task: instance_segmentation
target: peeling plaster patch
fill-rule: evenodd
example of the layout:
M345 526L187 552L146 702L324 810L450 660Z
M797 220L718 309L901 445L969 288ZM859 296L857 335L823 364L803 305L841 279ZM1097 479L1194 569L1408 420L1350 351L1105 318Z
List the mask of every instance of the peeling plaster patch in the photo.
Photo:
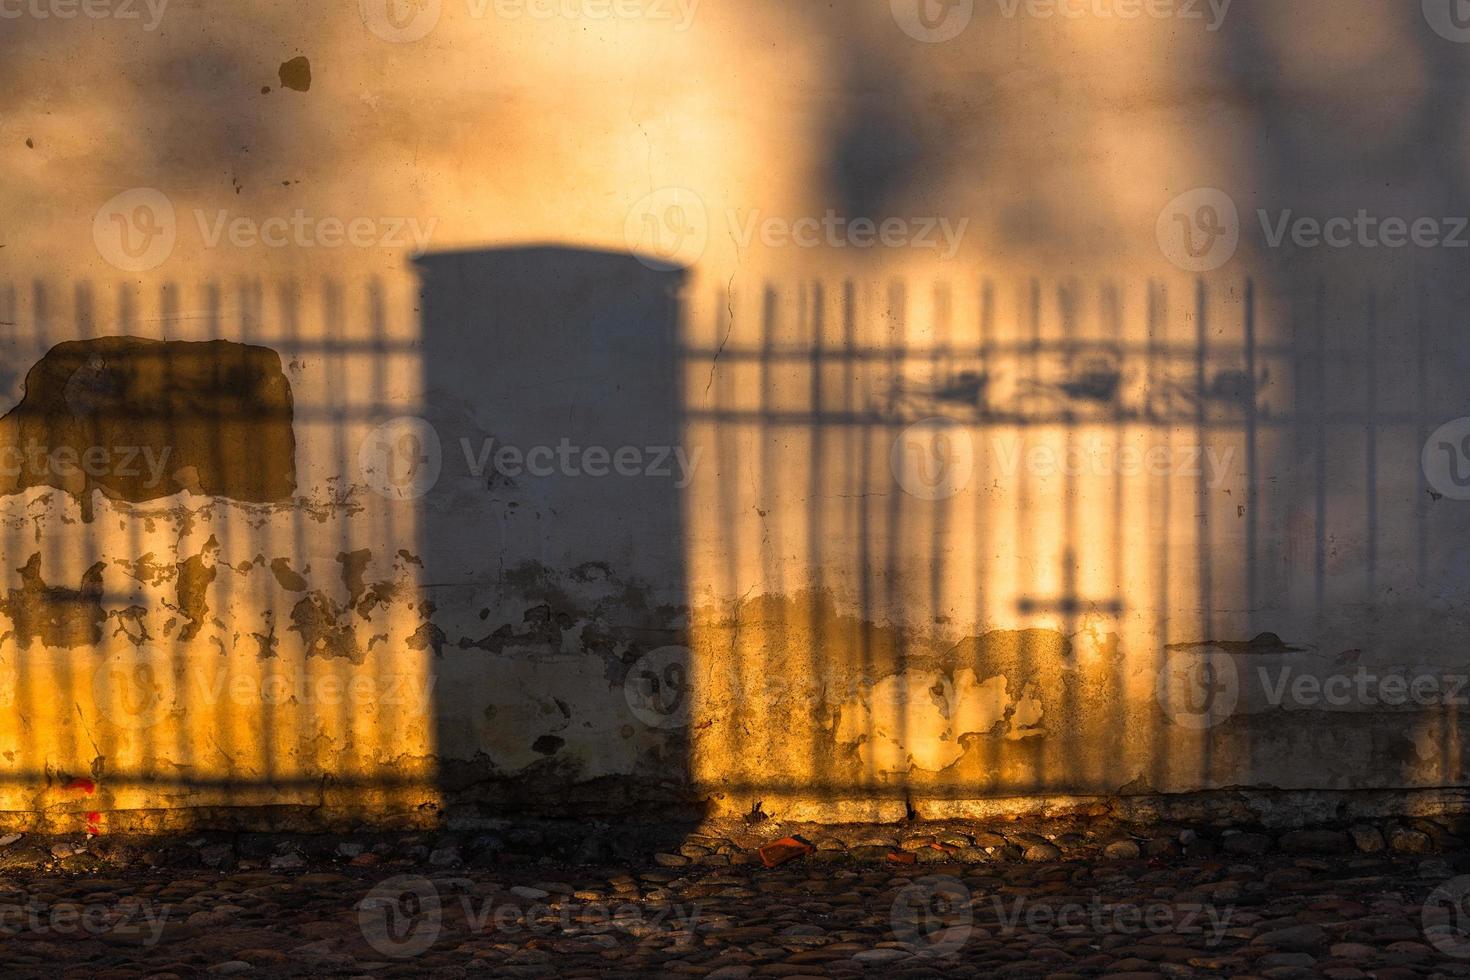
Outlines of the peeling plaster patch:
M6 597L0 604L0 612L12 620L13 628L0 639L16 636L22 649L29 649L33 640L39 639L44 646L72 648L100 643L106 615L101 603L103 593L102 576L105 563L94 563L83 575L79 589L75 590L47 585L40 576L41 556L36 551L19 571L22 588L8 590Z
M954 674L954 705L950 721L958 738L968 734L991 734L1005 719L1007 709L1010 703L1007 697L1007 678L1001 674L979 682L973 669L963 668Z
M563 632L572 629L573 619L568 614L553 614L550 606L544 604L528 608L522 615L522 628L518 631L509 624L504 624L488 635L478 640L462 637L459 642L460 649L480 649L492 653L500 653L511 647L526 647L561 650Z
M619 624L607 627L609 650L579 648L577 627L585 629L586 608L567 615L538 604L522 615L528 626L555 627L562 616L575 617L574 629L565 634L567 649L542 645L526 649L521 635L498 652L469 655L449 647L439 674L449 680L471 670L475 684L440 684L435 709L441 717L475 719L473 724L443 728L437 748L445 773L462 764L460 777L484 783L485 792L494 795L512 791L508 780L536 777L516 791L527 799L565 801L596 781L618 776L622 787L636 785L640 793L663 786L687 788L688 732L629 725L634 720L620 685L629 665L650 649L678 639L653 626ZM609 732L623 732L623 738L608 738ZM564 594L556 602L570 601Z
M604 661L610 681L621 682L623 671L641 655L660 646L685 644L688 639L688 614L686 608L656 603L649 585L615 575L605 562L587 562L563 574L531 560L508 569L496 586L495 610L481 605L475 615L481 623L498 614L502 618L498 627L476 639L470 634L460 635L454 646L461 650L479 649L495 654L519 648L529 651L597 654ZM452 624L460 629L479 628L462 621ZM472 599L456 607L471 608L480 604Z
M296 603L291 612L292 626L288 628L300 634L306 649L306 655L346 659L355 664L362 663L365 655L359 644L356 632L351 625L344 625L339 620L348 612L322 593L315 590Z
M1074 774L1104 769L1127 752L1122 693L1129 671L1116 634L1094 629L1069 638L1056 630L996 630L955 640L930 629L909 628L841 611L830 593L806 591L787 596L767 593L691 609L691 662L697 666L692 713L703 722L691 729L697 749L691 764L692 777L701 787L740 784L765 787L892 786L897 774L912 792L952 793L960 785L981 796L1004 790L1069 792L1086 782Z
M212 534L198 555L192 556L179 563L176 593L178 608L187 621L178 636L179 642L189 642L195 638L207 621L209 611L206 600L208 586L214 581L220 546Z
M1014 740L1046 734L1039 726L1043 716L1043 704L1039 697L1032 696L1023 698L1017 702L1011 718L1010 728L1006 735L1008 739Z
M859 756L865 766L880 773L906 772L913 768L937 771L945 769L962 757L965 751L954 736L949 721L949 709L954 692L947 678L933 672L913 671L883 678L871 686L864 698L841 706L837 728L837 739L840 744L857 743Z
M337 561L342 565L341 574L342 582L346 586L349 596L349 604L356 606L366 590L365 577L366 570L373 557L370 549L360 549L352 552L342 552L337 555Z
M915 769L938 773L957 762L966 752L961 740L966 736L1003 734L1010 740L1038 733L1033 727L1041 721L1042 703L1033 698L1016 701L1007 696L1007 679L1002 675L979 681L973 668L962 668L952 677L929 671L911 671L883 678L865 689L859 698L842 703L834 736L838 745L857 746L859 760L865 768L878 773L904 773Z
M115 336L56 344L27 372L23 400L0 420L0 448L16 453L22 461L14 473L0 474L0 496L44 485L67 492L80 501L82 521L93 519L93 492L100 490L107 498L137 503L169 497L182 490L258 503L288 501L295 490L293 396L274 350L227 341L185 342Z
M138 645L153 639L146 625L146 618L148 611L144 606L133 605L124 609L108 613L109 617L115 617L117 622L112 635L124 634L131 643Z
M690 732L636 725L621 685L631 666L652 649L689 643L688 608L662 604L652 587L636 579L619 577L606 562L590 562L564 570L529 561L510 566L498 577L433 593L449 615L429 621L434 605L422 600L424 623L407 641L413 649L436 648L435 673L446 682L436 688L435 711L441 719L464 719L466 723L441 726L436 747L441 788L449 795L509 809L578 807L580 812L601 812L633 792L640 807L662 794L685 801L689 791Z
M145 585L160 586L176 574L176 569L171 565L158 562L151 551L132 561L117 559L114 563L125 570L132 578Z
M275 657L277 653L278 640L275 628L274 615L271 610L265 610L264 615L266 622L266 632L251 632L251 637L258 643L258 658L262 660L271 659Z
M1249 640L1243 641L1221 640L1207 640L1169 644L1164 648L1170 652L1181 651L1193 651L1214 648L1232 654L1263 655L1275 655L1305 651L1305 647L1288 645L1275 633L1263 632Z
M410 649L420 651L431 649L436 657L442 657L445 642L447 638L445 632L432 622L426 621L409 637L408 644Z
M376 608L389 606L395 599L407 597L405 586L407 569L413 562L400 558L394 562L395 571L400 573L400 580L382 580L369 583L366 579L366 572L374 557L370 549L361 549L351 552L342 552L337 555L337 561L342 565L341 576L348 593L348 606L363 618L369 618Z
M272 560L269 567L279 586L286 591L297 592L307 591L309 587L307 580L302 575L291 568L289 558L283 557L278 557Z

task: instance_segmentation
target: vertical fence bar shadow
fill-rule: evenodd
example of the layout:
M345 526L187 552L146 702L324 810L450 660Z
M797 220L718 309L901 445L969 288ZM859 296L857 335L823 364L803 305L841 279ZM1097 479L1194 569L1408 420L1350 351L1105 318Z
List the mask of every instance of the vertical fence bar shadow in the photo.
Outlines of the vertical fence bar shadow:
M85 504L68 476L5 487L5 676L17 717L4 809L66 816L137 809L166 791L186 808L300 807L359 794L362 814L485 825L505 816L612 815L647 808L692 827L713 790L755 798L881 799L912 813L917 801L1169 792L1280 780L1280 733L1312 722L1252 704L1197 738L1160 713L1138 679L1200 649L1223 651L1242 667L1294 662L1344 596L1334 534L1360 531L1361 570L1349 621L1371 622L1393 577L1387 527L1406 529L1418 578L1445 571L1434 542L1439 510L1404 462L1445 412L1446 396L1426 382L1436 350L1449 349L1443 312L1404 292L1316 284L1312 305L1287 308L1254 281L1234 288L982 282L971 309L951 286L897 282L761 282L757 297L720 297L709 343L690 339L682 272L648 267L633 256L546 247L426 255L413 318L384 298L383 286L293 283L171 286L155 297L38 283L0 287L7 407L45 393L37 368L83 342L53 408L21 410L45 445L110 446L121 437L98 422L156 427L131 441L180 452L146 493L111 484ZM239 381L238 347L255 348L290 390L293 486L258 492L282 448L210 404ZM390 500L356 485L363 440L397 415L418 418L439 440L438 478L421 493ZM359 677L379 692L419 668L435 685L421 709L259 697L243 707L211 687L223 676ZM1193 450L1195 470L1128 477L1036 469L1018 450L1067 451L1091 442ZM946 458L928 441L938 481L905 487L904 435L936 418L950 421L971 440L971 476L944 493ZM1371 352L1391 343L1382 325L1409 310L1412 396L1391 383L1391 369L1326 336L1333 310L1353 310ZM709 438L698 482L617 465L619 450L695 450L693 431ZM1459 780L1459 716L1447 706L1441 718L1413 720L1437 745L1445 784ZM1391 712L1371 719L1361 759L1389 781ZM736 701L702 717L707 667L737 673ZM231 345L200 367L170 345ZM723 651L717 664L692 625L708 617ZM1223 484L1203 452L1239 450ZM690 575L690 548L707 550L713 582ZM776 673L791 681L770 700L750 682ZM1425 784L1425 766L1403 763L1402 782ZM85 800L66 788L82 777L97 787ZM342 753L308 747L324 730Z
M11 725L0 793L11 821L50 830L233 827L232 813L254 810L262 822L318 826L361 818L401 826L434 788L420 768L432 751L385 694L414 672L400 643L413 611L411 573L393 576L390 543L412 544L342 482L354 431L407 405L371 379L371 365L383 358L417 356L416 324L398 319L387 337L380 318L372 341L361 328L374 281L357 297L324 282L321 315L305 310L296 283L237 285L206 282L101 292L82 282L65 294L38 282L23 300L5 287L3 422L5 545L0 673ZM382 601L370 609L346 572L352 554L390 555L390 562L357 569Z
M1286 503L1282 435L1321 425L1322 414L1301 408L1313 389L1290 370L1301 350L1277 322L1263 343L1255 283L1215 291L1202 281L1171 290L1161 284L1029 285L999 314L993 288L983 284L966 341L954 342L947 291L916 312L911 288L891 285L882 304L861 301L868 291L851 282L815 287L765 282L758 325L738 302L717 343L685 345L686 376L712 378L711 388L689 406L688 417L725 455L734 446L759 446L759 492L737 492L723 474L711 509L690 503L698 542L722 541L726 556L758 554L754 563L728 556L719 589L745 611L779 610L751 626L784 637L827 685L816 704L741 703L742 727L781 732L792 764L784 771L773 741L762 742L770 771L721 784L752 799L790 797L970 800L995 796L1150 795L1276 780L1289 760L1267 758L1285 720L1251 701L1214 732L1182 725L1156 692L1156 675L1197 654L1225 653L1240 672L1293 621L1289 601L1262 594L1281 583L1279 547L1262 568L1262 522L1279 526ZM975 475L952 494L908 493L888 464L903 434L936 418L956 424L975 444ZM792 631L780 611L809 589L859 621L850 634ZM1010 685L995 727L967 730L956 721L974 691L957 683L961 672ZM1042 447L1052 460L1075 459L1096 443L1115 466L1126 448L1153 462L1134 473L1075 471L1055 462L1045 473L1015 454ZM825 343L801 318L814 296L849 296L840 345ZM735 653L757 675L785 670L768 639ZM1390 422L1370 398L1336 419L1368 430ZM946 629L955 608L974 608L973 636ZM777 529L800 512L802 552ZM1209 714L1212 682L1207 675L1190 712ZM974 539L967 568L951 564L960 539ZM841 487L858 488L855 521L845 516ZM830 446L842 446L844 473L831 474ZM740 377L760 378L755 402L741 391ZM826 398L831 378L843 378L843 398ZM874 658L873 639L882 634L890 655ZM855 564L855 583L833 572ZM725 472L739 472L740 459L723 459ZM796 711L803 724L779 728Z

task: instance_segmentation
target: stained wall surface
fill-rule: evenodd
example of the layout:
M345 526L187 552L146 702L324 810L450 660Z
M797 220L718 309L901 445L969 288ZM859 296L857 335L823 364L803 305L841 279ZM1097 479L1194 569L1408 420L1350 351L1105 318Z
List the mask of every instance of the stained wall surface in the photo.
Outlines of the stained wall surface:
M1373 806L1397 789L1449 806L1465 785L1461 715L1469 698L1470 474L1464 262L1470 253L1470 32L1453 0L890 0L832 6L753 0L365 0L325 4L0 0L0 597L0 821L23 827L464 823L538 815L767 813L845 821L1237 792Z

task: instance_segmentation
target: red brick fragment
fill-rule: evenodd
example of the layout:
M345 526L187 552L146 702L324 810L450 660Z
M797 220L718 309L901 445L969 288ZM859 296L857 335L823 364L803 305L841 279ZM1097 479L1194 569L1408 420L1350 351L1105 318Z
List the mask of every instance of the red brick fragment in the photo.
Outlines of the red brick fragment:
M814 846L796 837L785 837L762 847L757 851L765 868L772 868L816 851Z

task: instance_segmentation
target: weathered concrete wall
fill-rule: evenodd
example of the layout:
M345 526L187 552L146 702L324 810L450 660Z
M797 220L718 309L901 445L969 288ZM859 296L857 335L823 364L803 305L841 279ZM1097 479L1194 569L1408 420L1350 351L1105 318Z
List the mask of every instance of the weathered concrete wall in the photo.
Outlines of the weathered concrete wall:
M1467 686L1465 428L1438 429L1465 414L1466 87L1470 50L1447 5L1303 0L1275 3L879 3L834 9L762 2L252 4L229 12L175 0L136 10L1 4L0 221L0 494L5 576L0 625L0 812L19 825L478 821L518 813L776 812L798 819L936 816L1107 796L1151 797L1243 788L1293 801L1464 787L1460 722Z

